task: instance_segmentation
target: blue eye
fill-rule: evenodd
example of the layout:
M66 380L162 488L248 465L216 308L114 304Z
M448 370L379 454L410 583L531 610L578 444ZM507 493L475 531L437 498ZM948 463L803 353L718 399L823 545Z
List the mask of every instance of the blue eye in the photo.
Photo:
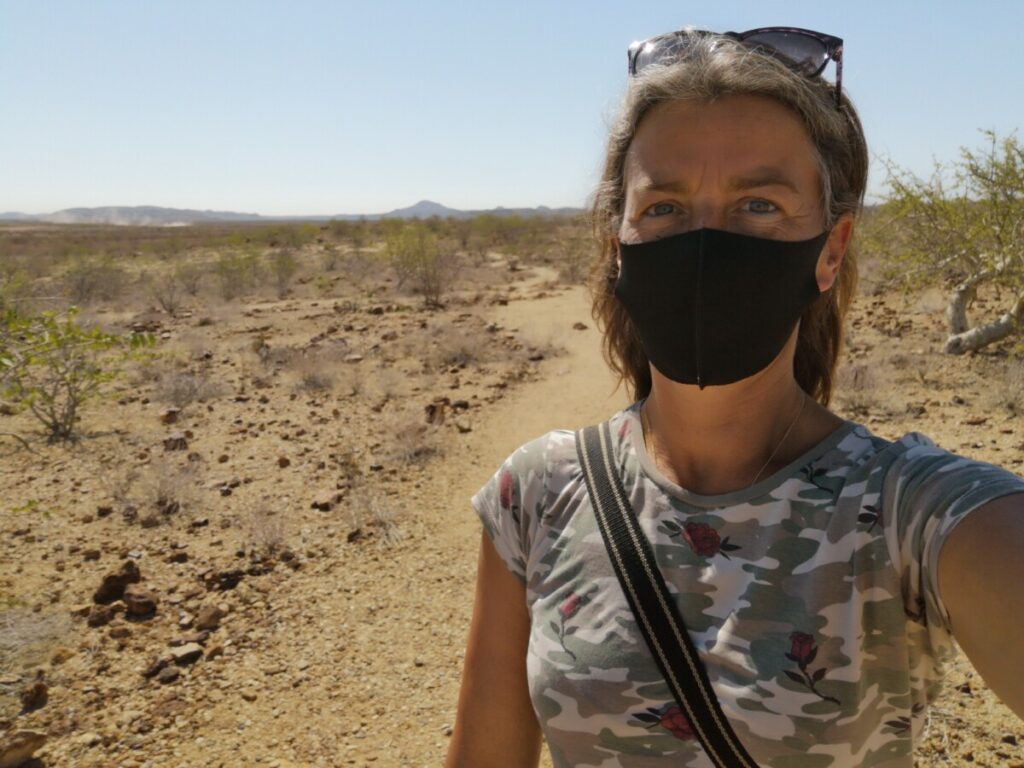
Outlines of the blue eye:
M773 213L778 210L775 205L765 200L756 199L748 201L747 206L750 211L754 213Z
M666 202L660 202L662 203L657 203L651 206L645 211L645 215L654 217L666 215L671 213L675 210L675 206L673 204Z

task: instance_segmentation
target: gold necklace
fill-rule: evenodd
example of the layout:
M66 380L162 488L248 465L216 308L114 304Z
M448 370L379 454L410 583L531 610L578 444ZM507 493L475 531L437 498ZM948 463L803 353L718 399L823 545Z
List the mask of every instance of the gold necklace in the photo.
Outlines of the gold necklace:
M807 393L801 390L802 395L801 404L796 416L790 424L783 436L772 452L768 459L755 476L750 485L755 485L761 474L768 466L789 435L792 430L795 426L801 415L807 400Z
M756 484L762 473L768 466L786 440L800 418L807 400L807 393L801 390L802 395L801 404L793 420L767 460L754 477L750 485ZM646 412L647 401L645 400L640 410L642 432L645 449L653 462L654 460L654 455L648 440L648 436L650 432L650 427Z

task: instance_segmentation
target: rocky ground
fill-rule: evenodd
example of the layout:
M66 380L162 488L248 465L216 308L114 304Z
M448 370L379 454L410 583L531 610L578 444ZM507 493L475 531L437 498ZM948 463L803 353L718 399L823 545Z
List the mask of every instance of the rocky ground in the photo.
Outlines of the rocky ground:
M513 448L546 430L598 422L626 402L602 364L584 289L558 284L553 269L511 271L499 261L481 268L480 281L450 297L444 310L427 310L386 290L367 296L251 302L232 309L140 317L106 313L105 321L152 324L165 354L86 411L86 437L71 448L32 440L33 454L2 442L0 463L0 728L44 732L35 766L437 766L443 762L453 721L481 530L467 500ZM956 358L942 356L942 297L924 294L912 297L862 296L857 302L837 410L888 438L919 430L947 448L1024 472L1024 425L1013 399L1015 370L1004 352ZM996 700L962 658L951 671L945 696L933 707L918 766L1024 766L1024 725ZM0 432L31 432L33 424L24 414L0 416Z

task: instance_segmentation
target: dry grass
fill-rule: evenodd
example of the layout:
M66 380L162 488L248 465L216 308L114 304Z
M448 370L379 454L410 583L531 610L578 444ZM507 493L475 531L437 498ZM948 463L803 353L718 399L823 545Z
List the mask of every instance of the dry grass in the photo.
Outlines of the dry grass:
M273 557L285 548L287 527L283 516L273 511L260 508L252 510L241 524L244 530L244 548L262 557Z
M408 466L419 463L442 453L442 441L439 427L426 423L423 413L417 409L404 409L399 411L385 412L380 421L379 431L380 439L380 456L386 461Z
M841 366L837 375L836 399L841 406L851 414L858 417L864 417L873 409L877 409L880 405L880 389L878 377L872 366L861 363L848 363Z
M347 507L352 519L351 528L352 532L362 531L363 526L373 526L377 533L379 541L385 546L392 546L405 539L405 534L396 522L396 514L391 506L368 484L359 484L351 491Z

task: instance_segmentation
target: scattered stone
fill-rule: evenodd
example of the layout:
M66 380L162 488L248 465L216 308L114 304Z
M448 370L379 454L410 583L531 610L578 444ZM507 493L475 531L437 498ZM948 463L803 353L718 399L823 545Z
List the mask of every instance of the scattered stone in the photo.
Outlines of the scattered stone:
M192 632L172 639L168 642L170 647L180 647L192 643L197 643L203 646L210 636L210 631L204 630L202 631Z
M175 666L166 666L159 671L156 676L157 681L163 684L167 684L176 681L180 675L180 670Z
M223 644L215 644L208 649L206 655L207 660L213 659L223 655L225 650Z
M186 436L182 433L173 433L163 440L164 451L187 450L188 444Z
M184 551L176 551L167 556L166 562L171 563L186 563L189 559L188 553Z
M148 679L154 677L170 663L170 659L167 657L156 657L142 673L143 677Z
M158 600L154 593L138 584L131 584L125 587L123 595L127 613L132 616L141 617L151 616L156 611Z
M454 423L459 433L465 434L471 432L472 428L469 423L462 419L456 419Z
M241 697L246 701L251 702L256 700L257 696L256 692L249 689L243 689L240 693Z
M1018 740L1016 736L1012 734L1006 734L1001 739L1001 743L1013 746L1018 746Z
M93 595L94 602L100 604L107 604L122 598L126 586L131 583L136 583L140 581L141 577L138 567L133 560L126 560L123 564L120 571L111 573L104 576L100 586Z
M588 327L585 323L578 321L572 326L574 330L582 331L588 329Z
M110 605L92 605L87 618L87 625L94 628L103 626L109 623L114 617L114 612Z
M30 760L35 752L46 743L47 735L44 731L29 729L18 729L0 739L0 768L15 768Z
M175 663L180 666L190 664L202 657L202 647L196 643L189 643L185 645L171 650L171 655Z
M96 514L98 518L104 518L108 516L113 513L113 507L106 505L102 505L97 507Z
M131 628L122 624L110 628L108 632L108 636L114 639L122 639L131 636Z
M323 511L328 511L333 508L336 503L340 501L342 497L342 493L336 489L328 489L318 493L311 503L311 508Z
M437 399L433 402L424 407L428 423L434 425L439 425L444 423L446 412L450 405L450 400L446 397Z
M344 362L349 363L359 363L364 359L363 355L354 353L348 355L344 357Z
M82 746L91 747L95 747L102 743L103 739L100 735L93 732L86 732L77 737L76 741Z
M46 704L48 700L48 688L46 684L42 679L42 672L37 672L37 679L21 692L20 698L24 712L32 711L40 708Z
M223 611L216 605L203 605L199 611L196 620L196 628L200 630L213 630L218 628L220 620L224 615Z
M291 463L289 458L284 456L278 457L277 463L280 468L287 468Z
M223 591L235 588L244 576L244 571L237 569L219 572L211 570L204 575L204 580L208 589L216 589Z
M225 463L229 461L229 456L226 454L220 454L217 459L218 463Z
M181 413L181 408L172 407L164 410L160 415L160 422L167 425L178 423L177 422Z
M60 665L69 659L74 656L75 652L71 649L64 646L57 646L51 655L50 660L51 665Z
M96 561L100 559L101 554L100 550L91 548L83 551L83 559L86 561Z

